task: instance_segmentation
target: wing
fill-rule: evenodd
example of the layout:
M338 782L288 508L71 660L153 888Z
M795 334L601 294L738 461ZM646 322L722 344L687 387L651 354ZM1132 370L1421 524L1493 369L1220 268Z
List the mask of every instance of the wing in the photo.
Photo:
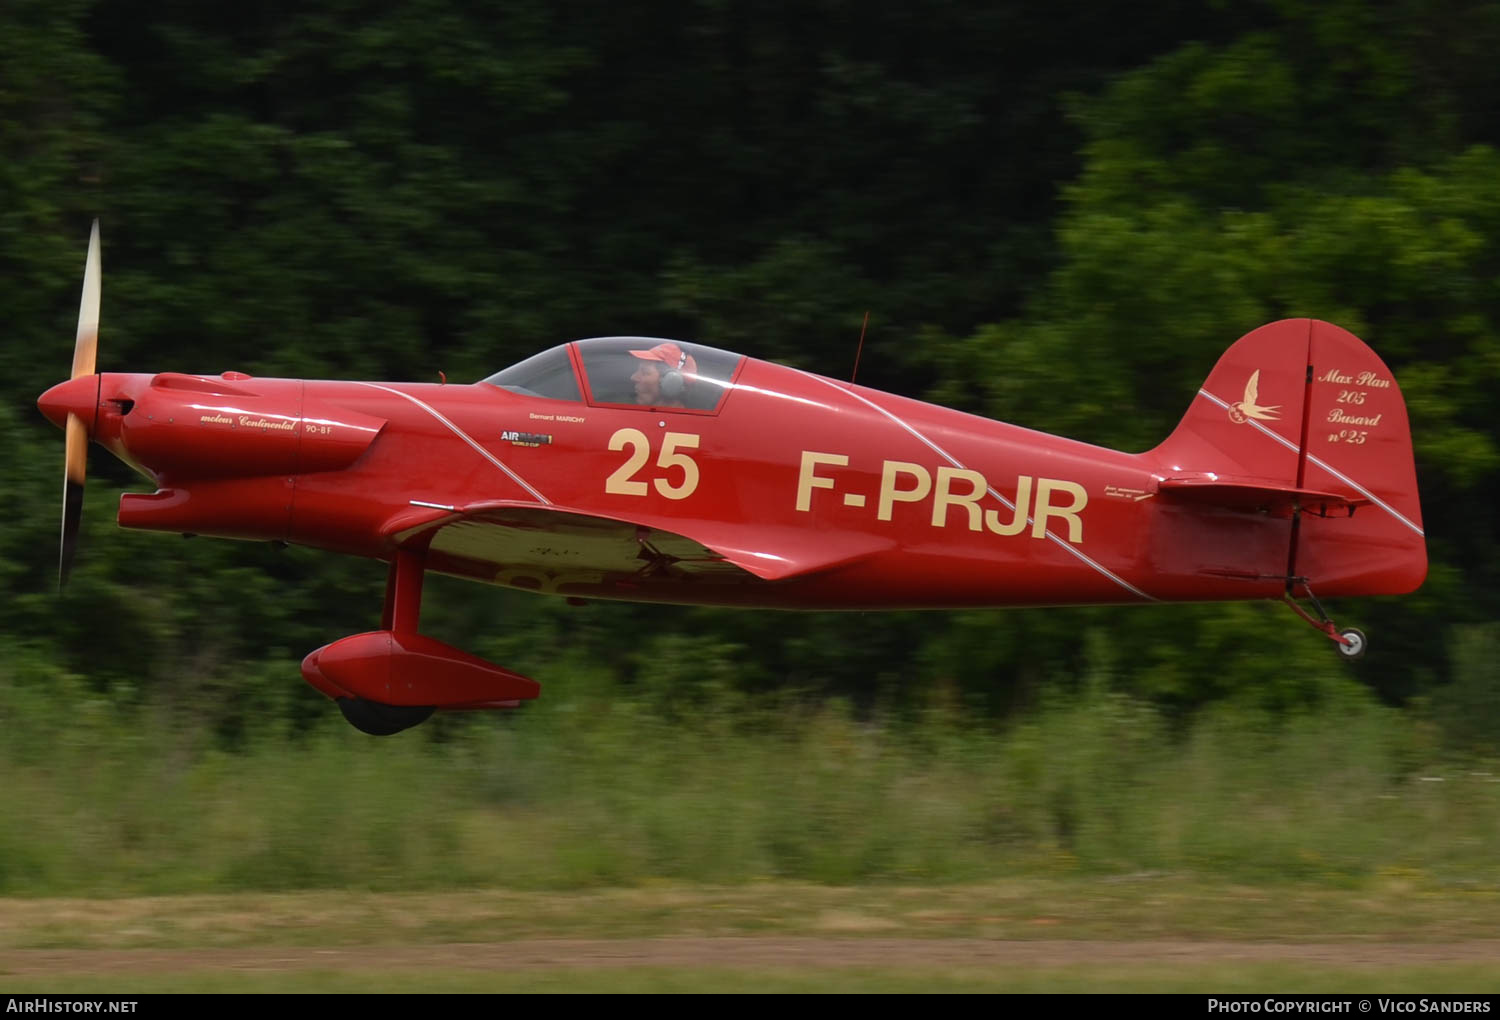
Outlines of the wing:
M670 521L646 516L628 519L533 503L497 502L447 509L413 507L388 523L383 531L395 546L427 539L430 567L443 572L547 593L629 598L652 592L667 599L670 589L766 584L839 567L865 558L891 546L892 542L868 535L832 533L735 523Z
M1258 386L1259 368L1252 373L1247 382L1244 394L1243 403L1248 406L1256 406L1258 399Z

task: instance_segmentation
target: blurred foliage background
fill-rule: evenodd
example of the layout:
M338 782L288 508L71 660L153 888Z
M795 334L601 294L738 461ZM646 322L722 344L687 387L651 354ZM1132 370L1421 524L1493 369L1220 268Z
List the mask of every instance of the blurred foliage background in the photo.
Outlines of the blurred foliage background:
M542 885L642 876L964 877L1027 863L1227 868L1368 872L1426 844L1350 836L1455 822L1467 874L1495 875L1496 787L1478 785L1435 814L1400 795L1436 762L1493 760L1500 717L1495 391L1500 375L1500 4L1434 0L1076 5L706 0L675 4L320 0L227 5L131 0L14 0L0 7L0 409L10 503L0 526L0 754L15 779L1 796L39 842L0 844L0 889L130 887L184 870L131 865L121 846L143 847L144 861L207 860L189 823L225 802L261 834L215 822L231 853L203 884L338 884L322 840L393 845L384 827L417 817L430 838L391 883L494 876L465 866L463 825L557 807L530 829L558 868L520 867ZM1414 597L1335 605L1335 617L1371 633L1371 656L1351 668L1318 635L1275 604L914 614L788 614L563 602L440 579L429 581L424 629L543 681L543 701L511 717L441 717L391 744L356 735L297 674L302 654L378 619L384 566L308 552L118 531L116 498L140 480L106 455L93 455L81 555L67 596L54 595L62 442L33 404L68 368L89 221L98 215L105 245L100 369L470 381L568 338L617 334L676 336L847 377L864 311L872 313L860 382L1103 445L1143 450L1167 435L1224 347L1255 326L1286 315L1328 318L1364 337L1396 372L1410 411L1432 570ZM262 803L255 775L323 790L289 797L290 822ZM702 846L653 814L673 799L714 838ZM1350 789L1356 813L1336 851L1317 841ZM73 841L60 819L93 818L98 845ZM1401 864L1437 868L1454 846ZM410 775L445 791L415 798ZM750 792L760 774L787 797Z

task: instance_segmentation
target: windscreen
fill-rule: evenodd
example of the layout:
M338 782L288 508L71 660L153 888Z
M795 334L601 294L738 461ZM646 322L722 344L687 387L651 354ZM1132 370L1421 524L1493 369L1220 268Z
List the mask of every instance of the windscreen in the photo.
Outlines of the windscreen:
M565 345L560 345L507 368L482 381L522 395L544 397L559 400L582 402L582 395Z

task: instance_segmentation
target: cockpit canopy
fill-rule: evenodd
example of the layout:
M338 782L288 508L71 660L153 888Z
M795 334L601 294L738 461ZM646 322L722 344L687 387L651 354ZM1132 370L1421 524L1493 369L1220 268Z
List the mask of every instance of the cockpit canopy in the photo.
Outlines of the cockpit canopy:
M729 390L744 356L694 343L643 337L609 337L580 340L539 353L482 381L518 394L600 405L671 408L716 413ZM662 380L661 387L644 387L649 396L642 398L643 388L633 381L644 365L651 367L650 375Z

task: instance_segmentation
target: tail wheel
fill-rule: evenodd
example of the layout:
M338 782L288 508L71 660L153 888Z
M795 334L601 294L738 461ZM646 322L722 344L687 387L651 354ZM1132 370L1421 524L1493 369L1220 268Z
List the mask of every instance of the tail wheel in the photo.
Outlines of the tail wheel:
M1357 628L1338 628L1326 613L1304 577L1288 577L1288 589L1282 600L1313 627L1323 633L1333 642L1340 656L1348 662L1364 657L1368 643L1365 633ZM1301 585L1317 613L1316 618L1304 610L1292 597L1293 585Z
M358 697L337 698L337 704L347 721L357 729L369 735L382 736L392 735L417 725L429 718L435 710L435 706L400 706L377 702Z

